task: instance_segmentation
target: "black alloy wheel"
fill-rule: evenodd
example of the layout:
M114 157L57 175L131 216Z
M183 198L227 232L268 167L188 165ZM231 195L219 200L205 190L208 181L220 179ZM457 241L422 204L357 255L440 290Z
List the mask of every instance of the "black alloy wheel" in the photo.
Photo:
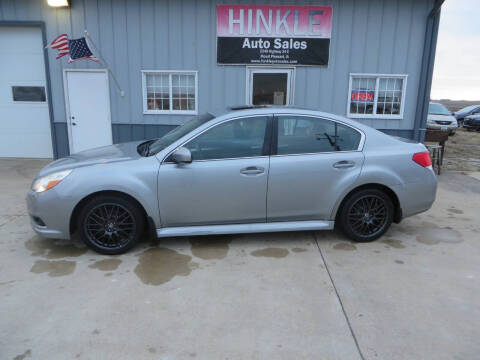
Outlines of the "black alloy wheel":
M393 204L390 198L385 192L375 189L367 189L355 193L348 198L342 207L339 220L343 231L349 238L355 241L365 242L372 241L380 237L387 231L391 224L393 219Z
M144 217L142 212L136 203L126 198L113 196L100 196L94 198L87 203L79 214L79 221L78 228L83 241L90 247L96 251L105 254L117 254L124 253L138 242L143 232L144 224Z

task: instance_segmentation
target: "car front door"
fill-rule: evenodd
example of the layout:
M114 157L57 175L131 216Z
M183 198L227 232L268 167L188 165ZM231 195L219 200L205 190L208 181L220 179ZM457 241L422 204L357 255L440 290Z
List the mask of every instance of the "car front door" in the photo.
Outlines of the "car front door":
M252 116L227 120L208 129L183 145L192 152L192 162L188 164L175 164L167 160L161 164L158 177L159 208L163 226L167 227L224 224L253 223L266 221L266 195L269 166L269 158L272 116Z
M274 152L271 156L268 187L267 210L267 222L281 221L330 220L332 210L339 197L359 176L364 159L363 153L359 150L362 139L362 133L352 127L333 121L317 117L297 115L283 115L275 117L274 134Z

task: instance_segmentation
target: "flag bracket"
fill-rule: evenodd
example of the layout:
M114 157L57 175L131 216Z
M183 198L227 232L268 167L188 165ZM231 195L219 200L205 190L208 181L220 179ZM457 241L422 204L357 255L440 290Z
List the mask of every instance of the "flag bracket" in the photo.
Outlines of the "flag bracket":
M111 74L111 76L113 79L115 84L119 91L121 97L125 97L125 93L123 89L121 88L119 83L116 77L108 64L103 57L100 51L94 42L89 35L88 31L84 30L85 37L95 50L98 55L98 56L103 62L106 66L107 71Z

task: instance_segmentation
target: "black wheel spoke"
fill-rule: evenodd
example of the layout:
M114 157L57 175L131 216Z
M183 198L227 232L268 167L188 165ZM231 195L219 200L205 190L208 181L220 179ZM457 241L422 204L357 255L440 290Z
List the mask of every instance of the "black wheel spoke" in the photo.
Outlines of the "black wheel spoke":
M128 243L135 235L136 229L136 223L133 214L125 207L116 203L106 203L95 206L87 215L83 225L89 240L99 246L112 249L121 247Z
M356 200L354 204L351 205L347 215L348 222L352 230L359 236L371 236L381 231L387 223L388 216L385 200L378 196L373 194L371 195L366 195Z

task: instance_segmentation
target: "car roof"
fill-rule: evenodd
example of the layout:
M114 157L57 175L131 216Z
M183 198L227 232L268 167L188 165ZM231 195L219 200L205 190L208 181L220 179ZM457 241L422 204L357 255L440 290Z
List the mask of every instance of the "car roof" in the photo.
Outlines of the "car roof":
M288 114L309 115L337 121L350 125L364 131L374 130L373 128L351 119L330 113L320 111L317 109L295 106L276 105L262 106L242 105L229 108L225 111L211 112L216 118L219 121L234 117L261 115L273 114Z
M480 104L476 104L478 105L470 105L463 108L457 111L457 113L466 112L470 111L470 110L475 108L480 107Z

